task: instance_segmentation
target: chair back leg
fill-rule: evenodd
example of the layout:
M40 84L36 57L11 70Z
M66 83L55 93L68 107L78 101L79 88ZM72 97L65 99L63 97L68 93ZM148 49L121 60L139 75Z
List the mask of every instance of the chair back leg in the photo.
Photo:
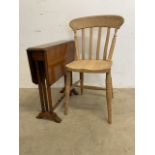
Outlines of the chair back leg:
M80 72L80 83L81 95L83 94L83 89L84 77L84 73Z

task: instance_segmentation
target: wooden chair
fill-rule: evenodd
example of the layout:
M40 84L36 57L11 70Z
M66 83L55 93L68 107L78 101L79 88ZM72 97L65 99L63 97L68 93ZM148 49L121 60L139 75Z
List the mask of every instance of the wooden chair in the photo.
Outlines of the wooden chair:
M112 79L111 74L112 58L116 41L116 35L118 30L122 24L123 24L124 20L121 16L111 15L104 15L100 16L93 16L85 17L74 19L70 22L70 26L72 29L74 33L75 44L76 50L76 60L66 65L66 71L67 69L66 77L65 98L64 109L64 113L66 114L68 113L69 93L71 88L70 86L71 74L74 70L74 72L79 72L80 74L80 80L81 94L83 93L84 83L83 85L84 77L84 73L106 73L106 98L107 102L108 118L108 122L112 124L112 91ZM104 50L102 58L100 58L100 51L102 32L103 28L107 29ZM96 55L94 59L93 57L93 50L92 46L93 38L93 29L97 29L96 28L98 29L96 52ZM86 30L89 31L89 39L88 58L86 58L86 43L85 39L86 35L85 35ZM79 31L82 36L82 50L80 53L80 49L78 35ZM113 32L111 44L109 48L109 41L111 36L110 33ZM113 31L110 30L115 30Z

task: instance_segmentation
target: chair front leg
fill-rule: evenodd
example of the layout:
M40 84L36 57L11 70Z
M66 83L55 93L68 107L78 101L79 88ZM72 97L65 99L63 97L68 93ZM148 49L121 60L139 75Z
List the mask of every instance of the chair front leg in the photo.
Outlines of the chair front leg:
M68 113L68 107L70 94L70 90L71 78L71 72L69 71L67 71L66 75L66 79L65 92L65 96L64 109L64 114L67 115Z
M111 79L112 91L112 98L114 98L114 97L113 84L112 76L111 74Z
M111 72L107 72L109 73L106 73L106 97L107 103L108 117L108 123L110 123L111 125L112 121L112 83Z

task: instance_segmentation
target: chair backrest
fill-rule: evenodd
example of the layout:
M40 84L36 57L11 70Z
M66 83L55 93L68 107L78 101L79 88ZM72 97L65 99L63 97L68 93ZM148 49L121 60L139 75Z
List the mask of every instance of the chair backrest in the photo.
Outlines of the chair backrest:
M86 42L85 39L85 35L86 29L89 29L89 49L88 47L89 54L88 59L93 59L92 56L92 51L93 33L93 28L98 28L96 54L96 60L101 59L99 58L100 52L101 41L102 33L102 28L106 28L107 29L105 42L104 47L102 60L111 60L113 55L115 45L116 41L116 37L117 31L123 23L124 21L123 17L114 15L103 15L101 16L95 16L83 17L74 19L70 22L70 26L73 30L74 31L74 35L76 51L76 60L81 60L79 59L85 60L86 47L85 46ZM80 30L81 31L82 39L82 52L80 52L78 36L77 34ZM107 47L109 47L110 34L111 29L114 29L114 32L111 43L110 48ZM107 50L109 49L109 51Z

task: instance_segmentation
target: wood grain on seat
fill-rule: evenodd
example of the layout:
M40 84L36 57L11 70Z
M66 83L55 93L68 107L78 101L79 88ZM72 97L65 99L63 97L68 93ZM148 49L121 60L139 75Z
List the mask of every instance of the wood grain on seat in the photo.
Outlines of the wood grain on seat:
M111 61L99 60L76 60L78 61L74 61L66 65L67 70L75 71L80 72L108 72L106 71L110 70L112 62L111 64Z

